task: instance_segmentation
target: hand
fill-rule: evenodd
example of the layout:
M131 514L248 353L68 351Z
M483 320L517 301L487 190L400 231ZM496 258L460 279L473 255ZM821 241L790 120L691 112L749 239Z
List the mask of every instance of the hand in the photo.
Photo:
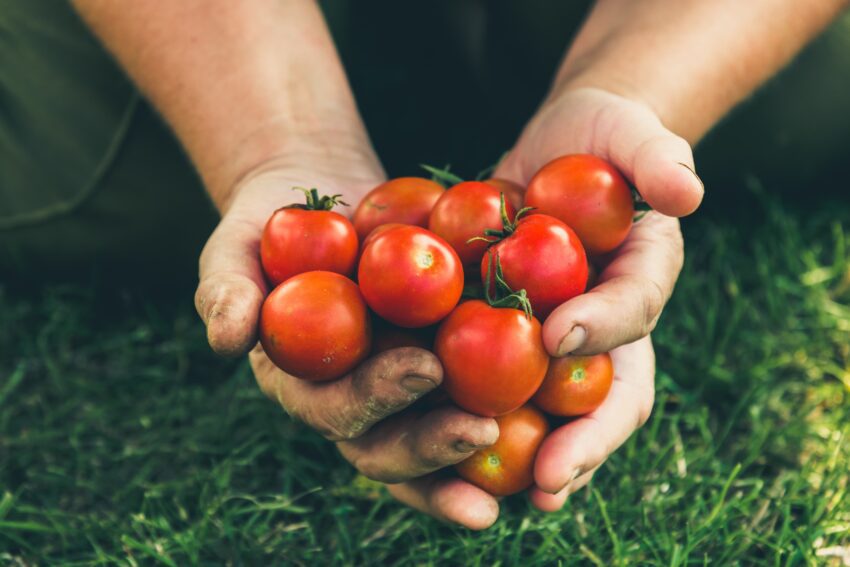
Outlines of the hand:
M341 151L337 147L283 155L252 170L233 191L234 197L225 205L223 218L206 245L200 260L200 282L196 295L196 307L206 325L209 344L220 354L235 356L250 350L250 362L263 393L277 402L293 417L300 419L336 443L341 452L363 475L387 483L397 483L392 491L407 503L428 502L431 515L472 527L481 527L482 514L488 525L496 520L487 501L485 513L476 515L474 504L466 506L470 493L477 495L483 491L464 483L418 477L463 460L477 450L494 443L499 433L494 420L470 415L452 407L427 412L404 409L442 382L442 369L434 354L415 348L394 349L365 361L350 375L329 383L307 383L283 372L270 361L257 343L256 331L260 308L267 291L258 256L259 241L266 221L276 208L303 198L291 186L315 186L325 193L340 193L353 206L385 176L371 152ZM369 147L367 142L356 147Z
M596 287L558 307L544 323L544 340L548 350L556 356L605 352L648 335L654 327L678 277L683 261L683 246L678 220L658 213L679 215L689 213L699 204L703 191L701 183L693 171L693 159L689 145L682 139L666 130L647 106L595 89L580 89L551 97L526 128L517 144L497 169L493 176L507 178L525 186L536 171L551 159L568 153L592 153L610 161L628 178L655 209L636 223L624 244L605 258L595 258L594 263L604 266Z
M678 220L665 215L687 215L698 206L703 194L702 183L694 172L692 152L687 142L666 129L648 106L596 89L580 89L553 95L530 122L517 144L493 174L526 185L537 169L555 157L571 153L592 153L610 161L634 184L653 209L636 222L626 240L616 251L593 261L603 267L595 287L558 307L544 322L544 341L551 355L611 353L615 368L615 381L608 398L599 409L552 432L543 443L535 465L535 487L529 492L533 504L545 511L559 510L569 494L585 485L605 459L648 419L653 402L654 356L649 337L673 288L683 263L683 245Z
M655 358L650 338L646 337L636 342L614 349L611 353L614 366L614 380L609 394L601 406L594 411L554 430L544 441L537 455L535 466L535 486L529 490L530 501L542 511L553 512L561 509L569 495L588 484L596 471L610 455L631 436L633 432L644 424L650 415L654 399Z

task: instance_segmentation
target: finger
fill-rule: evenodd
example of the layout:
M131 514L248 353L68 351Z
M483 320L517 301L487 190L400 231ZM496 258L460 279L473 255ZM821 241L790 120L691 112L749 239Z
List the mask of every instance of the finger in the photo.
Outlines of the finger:
M556 494L563 490L571 481L596 468L638 428L649 418L654 398L654 355L649 337L622 347L611 353L614 360L615 376L609 395L598 409L555 430L544 441L535 460L535 484L543 491Z
M615 116L610 117L611 125L609 143L609 158L614 165L630 178L642 196L655 210L670 216L686 216L697 209L704 195L704 185L695 172L692 150L687 141L669 131L652 111L635 102L618 108Z
M554 495L541 490L535 486L529 489L529 498L531 502L535 507L544 512L556 512L562 509L568 497L588 484L595 474L598 468L587 472L569 482L567 486Z
M492 526L499 517L499 505L495 498L479 488L458 478L445 479L430 476L406 483L387 486L389 491L396 499L403 503L440 520L457 524L475 530L482 530Z
M259 345L250 353L256 379L266 395L275 400L292 416L303 421L329 439L337 441L354 439L365 433L376 423L406 407L441 383L443 374L441 365L434 354L420 348L406 347L386 351L367 360L349 375L331 382L311 382L299 379L283 372L272 363Z
M677 220L650 211L634 226L627 239L599 276L599 284L587 292L568 301L554 310L544 323L543 338L548 351L555 356L564 356L568 354L591 354L610 351L620 345L627 344L647 335L653 330L664 306L671 295L684 258L682 237Z
M208 343L217 353L228 356L237 356L245 353L255 345L257 340L257 325L261 306L266 293L266 288L259 261L259 238L261 229L238 221L232 217L225 217L213 233L205 246L200 258L200 280L195 296L196 309L206 326Z
M251 183L243 182L229 208L203 249L199 264L199 283L195 296L196 309L206 325L208 342L217 353L228 356L242 355L254 347L257 341L257 327L261 305L268 290L262 270L259 254L260 239L266 222L275 209L299 200L299 195L291 190L292 184L272 172L251 178Z
M567 487L555 494L551 494L543 491L536 487L529 488L529 498L532 504L541 511L550 513L559 511L563 508L568 496Z
M410 414L384 420L358 439L339 443L338 448L345 458L365 476L386 483L397 483L418 477L466 459L476 451L490 446L498 440L499 430L495 420L472 415L453 407L444 407L425 414Z

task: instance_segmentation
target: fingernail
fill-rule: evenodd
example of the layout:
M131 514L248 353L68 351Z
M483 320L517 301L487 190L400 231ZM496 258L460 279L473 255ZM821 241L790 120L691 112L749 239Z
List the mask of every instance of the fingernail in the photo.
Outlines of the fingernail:
M437 385L435 381L431 379L418 375L407 375L401 381L402 387L414 394L421 394L433 390Z
M476 446L466 441L458 441L454 447L457 452L462 453L470 453L478 450L483 447Z
M573 481L580 476L582 471L581 467L577 467L572 473L568 481L558 490L554 494L560 493L562 491L568 488Z
M561 341L558 347L557 356L562 357L567 355L581 347L587 339L587 333L585 328L579 325L575 325L571 330Z
M696 179L699 183L704 193L704 183L692 167L682 162L676 162L680 165L688 170Z

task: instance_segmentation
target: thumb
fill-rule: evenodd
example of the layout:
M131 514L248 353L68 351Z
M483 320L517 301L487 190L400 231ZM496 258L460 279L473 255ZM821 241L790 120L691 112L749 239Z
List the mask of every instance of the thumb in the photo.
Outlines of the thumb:
M214 351L224 356L237 356L247 353L257 342L257 327L260 309L267 291L259 259L259 245L263 227L262 220L255 215L244 215L235 205L223 218L205 245L199 261L199 284L195 294L195 306L206 326L208 342Z
M665 215L678 217L688 215L697 209L704 195L704 186L695 171L692 149L687 141L667 129L653 112L642 105L633 102L625 108L617 108L612 115L608 146L609 160L632 181L642 196L652 208Z

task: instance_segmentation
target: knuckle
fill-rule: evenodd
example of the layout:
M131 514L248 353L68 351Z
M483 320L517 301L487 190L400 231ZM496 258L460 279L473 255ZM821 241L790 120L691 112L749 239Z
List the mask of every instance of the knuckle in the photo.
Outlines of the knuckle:
M298 417L304 422L328 440L337 442L344 441L349 441L355 439L361 435L365 429L365 423L358 420L352 420L343 416L330 416L326 411L320 411L313 407L309 407L302 411Z
M401 471L387 466L373 453L353 449L352 446L344 442L339 442L338 448L343 456L360 474L372 480L389 484L402 482L409 477Z

